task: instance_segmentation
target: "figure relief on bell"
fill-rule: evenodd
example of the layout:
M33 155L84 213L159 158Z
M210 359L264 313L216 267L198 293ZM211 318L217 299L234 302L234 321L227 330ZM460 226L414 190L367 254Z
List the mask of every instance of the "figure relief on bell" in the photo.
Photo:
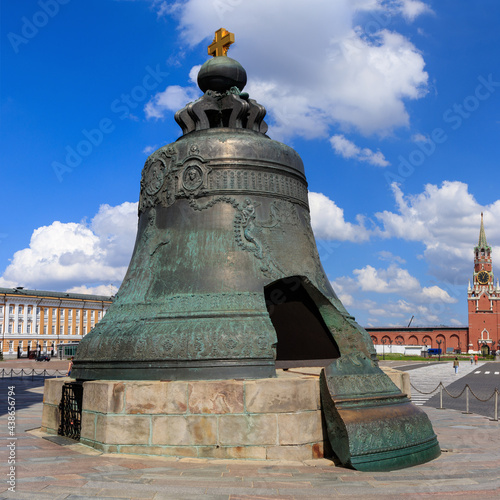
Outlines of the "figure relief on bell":
M175 185L172 179L172 166L175 162L176 154L175 150L172 145L166 148L159 150L149 157L145 164L142 172L139 208L139 212L156 205L169 206L175 201Z
M188 191L194 191L202 185L203 181L203 173L200 167L196 165L191 165L186 167L183 174L183 184L184 188Z
M178 181L176 197L186 197L191 198L208 194L207 188L208 186L208 177L212 169L206 165L207 161L198 155L190 155L181 162L176 165L175 170Z

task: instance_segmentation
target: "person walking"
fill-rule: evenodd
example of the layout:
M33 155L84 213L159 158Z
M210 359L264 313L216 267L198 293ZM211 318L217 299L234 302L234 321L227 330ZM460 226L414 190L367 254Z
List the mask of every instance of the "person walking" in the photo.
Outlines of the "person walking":
M455 357L455 359L453 363L453 366L455 370L455 374L459 373L458 372L459 362L457 357Z
M474 357L474 361L475 365L477 365L478 357L477 353Z
M70 361L69 362L68 371L67 376L70 376L71 374L73 363L74 357L71 357Z
M472 354L470 358L471 366L473 364L474 360L474 358Z

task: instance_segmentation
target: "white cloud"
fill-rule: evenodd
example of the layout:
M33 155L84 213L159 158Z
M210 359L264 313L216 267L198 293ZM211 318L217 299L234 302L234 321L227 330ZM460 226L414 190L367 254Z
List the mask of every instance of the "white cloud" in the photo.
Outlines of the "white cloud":
M341 156L348 159L353 159L362 162L366 162L372 165L384 167L390 164L385 158L383 154L380 151L374 152L368 148L360 148L351 141L346 139L344 135L339 134L331 137L330 142L336 153Z
M463 283L471 272L471 263L472 249L478 238L480 221L480 213L484 212L485 227L488 240L493 243L494 252L493 259L500 262L500 228L493 222L500 219L500 199L489 206L481 206L468 190L468 185L458 181L445 181L439 186L431 184L426 185L422 193L415 195L405 195L399 185L393 183L392 188L397 207L396 211L385 211L374 214L381 225L380 237L397 238L409 241L421 242L425 247L423 255L429 264L431 273L439 279L454 283Z
M394 320L398 326L405 325L413 314L420 325L434 325L442 323L444 316L448 310L448 305L456 303L457 299L450 296L447 291L437 286L423 287L417 278L411 275L408 270L400 267L396 264L392 264L387 268L375 268L369 265L353 271L354 277L348 276L343 276L332 281L332 285L343 303L351 312L364 314L371 325L378 324L390 326Z
M308 2L301 0L255 0L248 2L234 0L224 1L189 0L172 4L156 3L162 14L174 16L180 27L180 43L191 47L212 42L213 35L207 27L224 25L236 34L236 41L229 54L243 64L249 76L248 90L251 96L266 106L269 116L271 136L279 138L296 135L308 138L327 136L330 127L339 125L348 129L356 129L364 134L387 134L395 128L408 125L409 117L405 105L405 101L420 98L426 94L428 75L424 70L425 62L418 49L389 23L368 36L357 24L361 13L366 14L384 11L391 17L401 15L412 20L425 11L425 3L418 1L402 0L395 3L378 0L339 1L319 0ZM161 117L166 110L176 110L185 105L193 88L168 87L166 91L156 96L145 108L147 117ZM266 36L254 36L257 31ZM193 81L194 67L190 74Z
M137 203L126 202L116 206L102 205L90 224L84 222L76 223L64 223L57 221L48 226L43 226L34 230L28 247L15 253L0 282L9 286L23 285L27 288L58 290L74 287L107 285L121 282L126 271L133 248L137 225Z
M357 216L357 224L353 224L344 220L344 211L325 195L321 193L309 192L309 202L311 214L311 224L316 238L341 241L353 241L357 242L369 240L370 232L365 228L362 216Z
M429 138L426 136L420 133L415 133L411 138L412 141L415 142L429 142Z
M145 113L147 118L163 118L166 111L172 111L174 112L184 107L189 102L196 99L200 95L200 91L193 87L182 87L177 85L167 86L165 90L154 95L150 101L145 106Z
M452 297L444 290L437 286L422 287L418 279L411 275L408 270L401 268L396 264L392 264L386 269L377 269L372 266L368 265L363 268L352 271L358 282L359 289L364 292L391 293L396 294L410 299L418 303L422 303L434 301L440 301L444 303L456 303L457 299Z
M395 255L392 252L384 250L379 252L378 253L378 257L380 260L392 262L396 262L402 264L406 263L405 259L404 259L399 256Z
M0 277L0 287L9 288L14 288L19 285L19 282L11 281L4 279L6 278Z
M350 307L355 305L355 300L353 294L357 288L356 284L354 282L354 286L352 286L353 280L349 278L349 280L344 277L342 280L338 280L331 283L338 297L341 301L345 307Z
M406 19L411 22L415 20L419 16L425 13L433 13L432 9L426 4L422 1L418 0L399 0L396 2L396 6L401 12Z
M197 77L202 65L196 65L192 67L189 73L189 80L194 84L197 86Z
M157 148L157 146L155 145L153 146L149 145L145 147L142 152L148 155L155 151Z
M363 242L375 238L396 239L423 244L423 252L416 250L416 259L423 259L428 263L430 274L438 280L447 282L452 286L461 285L467 282L471 274L471 262L472 250L478 239L480 220L480 213L484 212L485 229L488 241L493 248L493 262L500 262L500 227L494 222L500 219L500 199L489 205L480 205L469 191L467 184L457 181L446 181L439 185L427 184L422 192L414 195L405 194L399 185L393 183L392 188L396 209L374 213L376 223L358 214L355 224L345 221L343 209L337 206L334 201L320 193L309 193L313 231L318 239L341 241ZM404 260L388 251L383 251L378 254L379 259L404 265ZM370 228L366 228L366 219L371 222Z
M71 293L98 295L110 296L115 295L118 290L118 287L113 285L100 285L92 287L88 287L84 285L78 286L67 289L66 292Z

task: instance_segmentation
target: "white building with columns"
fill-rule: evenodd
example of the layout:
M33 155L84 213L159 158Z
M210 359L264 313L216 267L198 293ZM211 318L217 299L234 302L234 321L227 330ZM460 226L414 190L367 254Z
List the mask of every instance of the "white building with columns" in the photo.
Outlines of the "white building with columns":
M78 342L100 321L113 301L113 297L60 292L29 290L20 287L16 288L0 288L0 349L6 357L16 357L19 349L20 355L26 355L28 351L38 350L42 353L55 354L60 344L66 344Z

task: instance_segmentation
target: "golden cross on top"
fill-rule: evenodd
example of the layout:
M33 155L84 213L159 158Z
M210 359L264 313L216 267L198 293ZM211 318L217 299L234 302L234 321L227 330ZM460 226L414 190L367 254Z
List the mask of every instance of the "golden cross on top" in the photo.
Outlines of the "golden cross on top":
M212 44L208 45L208 54L214 56L227 56L227 52L230 46L235 40L234 34L229 32L226 29L222 28L215 32L215 37Z

